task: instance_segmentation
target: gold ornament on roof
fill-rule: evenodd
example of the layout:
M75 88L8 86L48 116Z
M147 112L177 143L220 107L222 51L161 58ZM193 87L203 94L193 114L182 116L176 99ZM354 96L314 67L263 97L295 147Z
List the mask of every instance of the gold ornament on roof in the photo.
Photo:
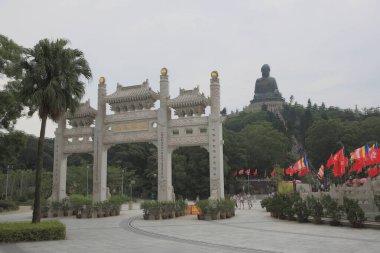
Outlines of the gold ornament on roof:
M161 69L161 75L163 76L167 76L167 72L168 72L166 68L165 67Z
M218 72L216 71L212 71L211 74L212 79L217 79L218 77Z
M105 78L104 77L100 77L99 80L99 86L104 86L105 84Z

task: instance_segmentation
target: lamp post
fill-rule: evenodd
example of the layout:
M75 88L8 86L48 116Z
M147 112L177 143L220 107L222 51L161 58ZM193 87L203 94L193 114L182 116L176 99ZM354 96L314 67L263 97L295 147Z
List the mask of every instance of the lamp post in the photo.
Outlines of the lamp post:
M133 185L135 184L135 180L131 180L130 185L130 193L131 201L133 198Z
M88 173L89 165L86 165L86 196L88 196Z
M126 168L124 168L122 169L121 182L121 195L123 195L124 185L124 174L126 170Z
M155 173L151 174L153 175L153 178L151 192L152 190L151 197L153 201L154 198L154 184L156 180L155 179L157 178L157 174Z
M6 171L6 189L5 196L5 200L7 200L8 190L9 173L9 170L13 169L15 165L11 164L9 164L8 166L7 164Z

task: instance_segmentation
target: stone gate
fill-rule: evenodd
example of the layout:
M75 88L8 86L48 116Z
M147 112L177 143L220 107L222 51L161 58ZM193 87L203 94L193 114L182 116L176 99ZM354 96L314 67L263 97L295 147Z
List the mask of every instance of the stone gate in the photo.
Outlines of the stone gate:
M107 182L107 151L113 144L147 142L155 144L158 152L158 173L157 177L158 189L158 200L173 200L172 173L172 154L175 149L186 146L199 146L205 148L209 151L210 172L210 196L217 199L224 198L222 119L220 113L220 88L218 74L215 70L211 73L210 86L210 97L206 97L199 91L199 87L189 90L180 89L180 93L178 97L171 99L169 92L169 81L167 69L162 68L160 78L160 92L155 92L150 88L148 80L139 85L124 87L118 83L115 93L107 95L105 80L102 76L99 80L98 93L98 106L97 110L91 107L89 101L81 105L75 114L68 114L60 119L55 133L54 152L54 163L52 201L58 201L66 197L66 184L67 158L70 154L79 153L88 153L93 154L93 202L106 200ZM113 114L107 115L106 110L107 102ZM209 115L205 117L205 110L207 106L211 106ZM159 99L160 105L158 109L154 109L154 103ZM178 117L172 119L172 109ZM72 128L67 128L67 121Z

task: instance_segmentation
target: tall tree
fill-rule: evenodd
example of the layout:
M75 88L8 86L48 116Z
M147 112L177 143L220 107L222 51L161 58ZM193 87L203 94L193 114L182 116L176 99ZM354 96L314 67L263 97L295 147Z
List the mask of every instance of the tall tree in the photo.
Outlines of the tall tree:
M20 63L25 51L23 48L5 36L0 34L0 78L7 83L4 90L0 90L0 129L6 129L11 130L16 122L16 119L21 116L21 112L23 108L22 105L16 98L12 91L12 86L19 81L20 76L21 78L22 71L20 67Z
M22 80L20 88L20 95L22 100L29 108L29 115L34 114L37 110L41 121L40 137L38 142L36 174L35 197L32 222L36 223L40 222L41 210L40 211L41 182L41 178L43 163L43 147L47 117L57 122L59 118L69 110L73 113L78 106L85 92L83 78L90 79L92 75L88 63L80 50L67 48L68 40L62 39L51 41L44 39L38 42L33 48L27 50L28 55L22 63L22 66L25 70L25 75Z

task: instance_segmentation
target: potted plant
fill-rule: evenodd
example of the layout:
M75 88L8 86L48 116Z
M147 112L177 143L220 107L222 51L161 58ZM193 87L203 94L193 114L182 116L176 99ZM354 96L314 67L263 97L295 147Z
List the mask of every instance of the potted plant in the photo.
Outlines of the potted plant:
M345 197L343 201L343 206L348 219L352 227L357 228L363 227L362 226L365 219L364 212L360 206L359 205L357 200L350 199Z
M175 212L175 203L174 201L170 201L167 203L168 213L168 218L174 218L176 217Z
M336 226L340 225L340 221L342 213L342 208L335 199L332 199L330 195L324 195L321 200L322 206L323 206L325 215L331 218L330 225L335 226Z
M320 224L321 222L321 218L323 214L323 207L321 203L318 199L313 196L308 196L306 200L307 206L310 212L310 214L313 218L313 223L316 224Z
M140 206L140 207L143 211L143 216L144 220L148 220L152 217L153 220L155 216L151 215L151 201L143 201Z
M292 193L289 195L287 195L283 198L285 198L283 209L283 213L285 217L286 216L288 220L295 220L295 216L294 218L296 212L295 210L294 203L300 199L300 197L298 193Z
M96 212L96 216L99 218L103 217L102 204L102 202L96 202L93 206L94 211Z
M53 201L51 205L52 206L53 216L54 217L58 217L58 214L62 206L61 202L57 201Z
M64 198L63 200L62 198L62 204L61 202L62 206L63 214L64 216L68 216L70 207L70 203L68 198Z
M41 213L43 218L47 218L49 214L49 204L44 198L41 202Z
M104 217L109 217L110 215L110 205L109 201L105 200L107 201L103 201L102 204L102 208Z
M196 205L199 210L200 210L200 214L198 214L198 219L201 220L211 220L211 213L209 211L209 200L205 199L206 200L200 200L196 202Z
M75 194L69 196L70 205L71 205L73 211L73 215L76 215L83 206L85 201L85 199L83 195Z
M218 200L218 207L220 214L220 219L226 219L227 213L227 207L226 200Z
M297 221L300 222L308 222L309 210L307 206L306 201L305 201L300 198L294 202L294 206L295 212L297 216Z

